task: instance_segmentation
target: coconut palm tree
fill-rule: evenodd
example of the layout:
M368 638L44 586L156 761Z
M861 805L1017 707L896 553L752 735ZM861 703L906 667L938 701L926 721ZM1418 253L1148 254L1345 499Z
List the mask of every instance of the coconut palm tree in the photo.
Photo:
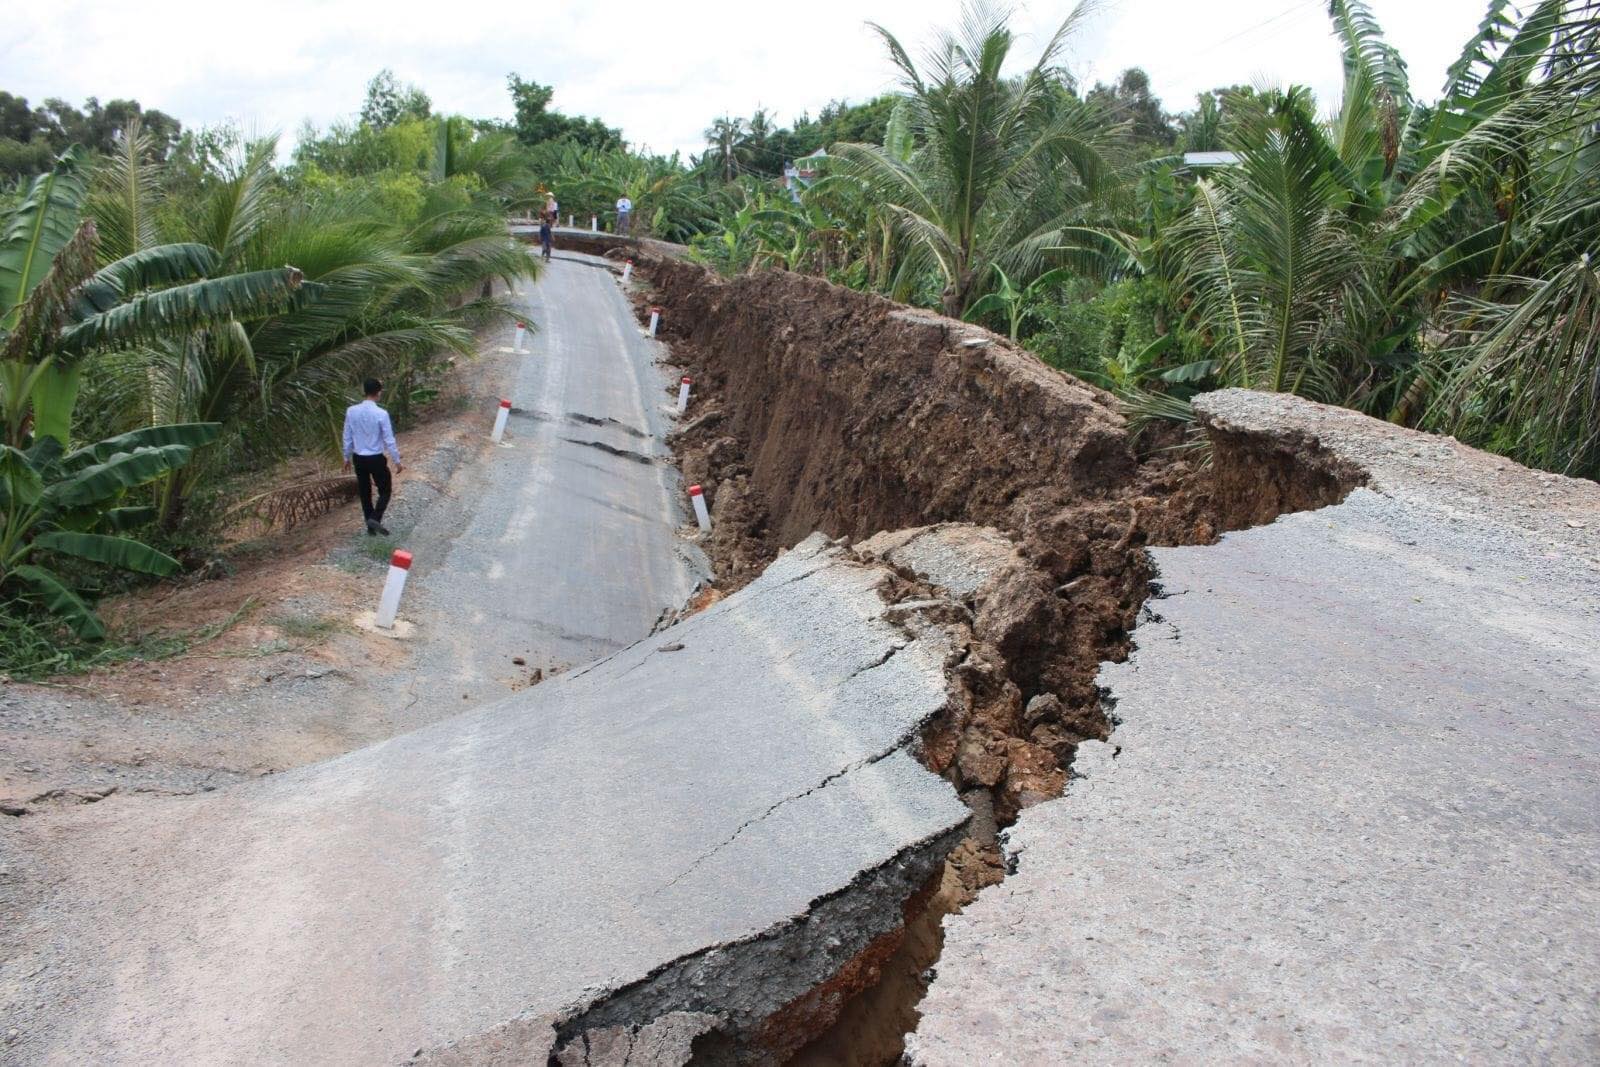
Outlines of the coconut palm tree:
M1600 3L1545 0L1520 17L1498 0L1451 70L1440 102L1428 107L1413 100L1404 65L1361 0L1333 0L1333 24L1344 49L1345 87L1331 121L1316 122L1306 90L1273 91L1237 101L1237 116L1223 135L1241 162L1194 181L1191 205L1179 223L1158 234L1146 266L1168 282L1184 312L1189 366L1210 366L1216 383L1300 393L1451 432L1535 462L1576 470L1600 470L1600 377L1596 377L1594 287L1584 257L1600 237L1600 65L1596 50Z
M733 181L740 167L739 152L750 132L744 119L724 116L716 119L703 133L709 147L706 161L714 163L724 183Z
M250 272L267 263L296 262L317 298L189 331L176 331L103 357L96 387L107 433L163 422L217 421L226 429L205 460L171 476L164 485L160 510L164 524L177 523L192 492L224 469L269 461L296 447L332 448L337 440L336 418L355 383L373 374L391 380L396 415L404 417L412 383L442 354L471 352L471 327L505 310L481 294L487 279L509 280L538 270L525 248L508 243L498 212L462 205L447 194L428 198L414 222L381 217L379 207L359 190L291 203L278 196L272 140L256 141L194 204L166 205L161 215L189 217L185 237L227 268ZM155 189L153 200L136 213L157 214L162 186L113 180L113 189ZM135 208L116 203L118 214L135 215Z
M1092 111L1063 91L1054 68L1080 15L1075 9L1048 40L1032 67L1017 78L1003 72L1015 42L1004 11L980 0L965 5L959 32L941 36L920 68L894 34L875 25L902 77L915 149L906 159L882 145L839 144L829 150L849 173L887 206L903 244L906 269L934 269L943 280L941 303L947 315L960 316L990 283L995 267L1023 284L1043 270L1051 252L1063 244L1063 228L1076 210L1091 200L1109 176L1104 153L1108 130Z

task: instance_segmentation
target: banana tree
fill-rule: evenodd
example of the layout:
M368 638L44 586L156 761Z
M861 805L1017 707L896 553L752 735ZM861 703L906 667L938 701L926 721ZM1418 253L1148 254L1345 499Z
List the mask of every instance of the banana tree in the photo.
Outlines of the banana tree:
M64 153L50 174L40 176L0 230L0 402L6 443L17 449L38 436L52 436L65 448L86 356L292 307L307 293L299 269L284 267L217 276L222 260L209 246L192 243L140 247L96 270L98 233L93 221L79 221L86 193L81 148Z
M1017 342L1021 326L1026 319L1044 301L1044 295L1054 287L1063 284L1077 275L1070 268L1057 268L1040 275L1026 286L1019 288L999 265L995 264L992 268L998 279L997 288L975 302L965 316L967 322L978 322L992 314L1003 313L1007 319L1010 339Z
M39 330L48 307L60 303L70 285L68 278L92 270L92 240L75 240L79 215L87 192L85 151L75 145L60 156L52 170L35 178L0 228L0 345L4 346L0 369L0 411L4 418L7 442L21 443L38 394L43 408L53 416L74 384L43 361L26 359L20 345ZM61 271L55 270L56 260L64 253Z
M53 558L73 559L151 575L170 575L180 568L177 560L125 534L155 519L154 507L123 505L130 493L188 464L195 449L213 440L221 429L219 423L153 426L66 453L56 438L43 435L26 450L0 444L0 590L15 591L53 615L84 640L103 639L106 628L69 577L49 564Z

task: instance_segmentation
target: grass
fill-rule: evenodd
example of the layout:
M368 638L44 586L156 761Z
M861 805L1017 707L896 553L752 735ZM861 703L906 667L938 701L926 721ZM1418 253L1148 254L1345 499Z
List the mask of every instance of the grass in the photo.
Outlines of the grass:
M334 617L305 614L276 616L267 621L286 636L300 642L318 642L325 639L344 628L344 623L339 619Z
M257 605L251 597L226 619L179 634L140 635L118 634L99 642L82 641L65 632L55 621L28 612L25 605L12 602L0 606L0 673L16 680L39 680L56 676L82 673L100 667L132 660L156 661L170 658L209 642L232 628Z
M375 561L387 564L390 560L394 551L399 547L396 537L367 537L362 548L363 553Z

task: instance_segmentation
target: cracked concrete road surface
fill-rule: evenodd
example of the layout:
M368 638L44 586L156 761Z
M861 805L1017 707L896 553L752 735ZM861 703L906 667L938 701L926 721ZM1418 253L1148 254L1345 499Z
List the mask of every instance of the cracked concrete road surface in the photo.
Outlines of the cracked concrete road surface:
M625 297L602 259L564 252L516 299L536 326L509 397L513 406L506 438L476 482L477 499L430 517L419 532L449 534L447 555L436 563L419 556L416 588L406 610L431 628L418 671L424 687L477 686L508 673L514 655L545 668L583 663L620 649L647 633L665 610L679 608L708 568L700 551L678 536L683 513L678 478L663 441L669 428L663 374L652 362L657 345L641 335Z
M64 812L24 845L44 863L71 851L71 868L34 872L54 884L49 900L31 915L30 957L8 963L30 978L41 1009L28 1012L26 1042L7 1051L27 1063L382 1063L449 1046L471 1063L473 1042L519 1019L562 1018L581 1028L713 1006L733 1023L754 1026L901 922L900 903L936 870L969 816L949 786L905 751L920 725L946 703L950 636L937 624L890 624L879 589L887 569L846 561L819 536L788 553L746 589L661 635L497 703L357 752L208 795ZM827 906L842 909L827 922L805 920Z
M1217 393L1196 405L1240 433L1307 433L1368 473L1369 485L1339 504L1224 537L1219 545L1154 550L1164 594L1136 631L1132 659L1101 670L1119 722L1109 742L1083 746L1065 797L1027 810L1007 838L1018 872L947 923L946 946L907 1053L914 1064L952 1065L986 1061L998 1047L1010 1062L1595 1062L1600 1056L1600 536L1600 487L1516 468L1511 462L1300 401Z

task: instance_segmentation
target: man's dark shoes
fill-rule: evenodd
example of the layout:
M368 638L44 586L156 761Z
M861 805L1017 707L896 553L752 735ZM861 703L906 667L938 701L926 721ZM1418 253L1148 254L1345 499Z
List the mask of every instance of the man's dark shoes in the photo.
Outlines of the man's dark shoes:
M375 522L374 525L377 533L386 537L390 536L390 530L379 522Z
M366 531L369 536L377 536L380 528L377 522L373 520L366 520Z

